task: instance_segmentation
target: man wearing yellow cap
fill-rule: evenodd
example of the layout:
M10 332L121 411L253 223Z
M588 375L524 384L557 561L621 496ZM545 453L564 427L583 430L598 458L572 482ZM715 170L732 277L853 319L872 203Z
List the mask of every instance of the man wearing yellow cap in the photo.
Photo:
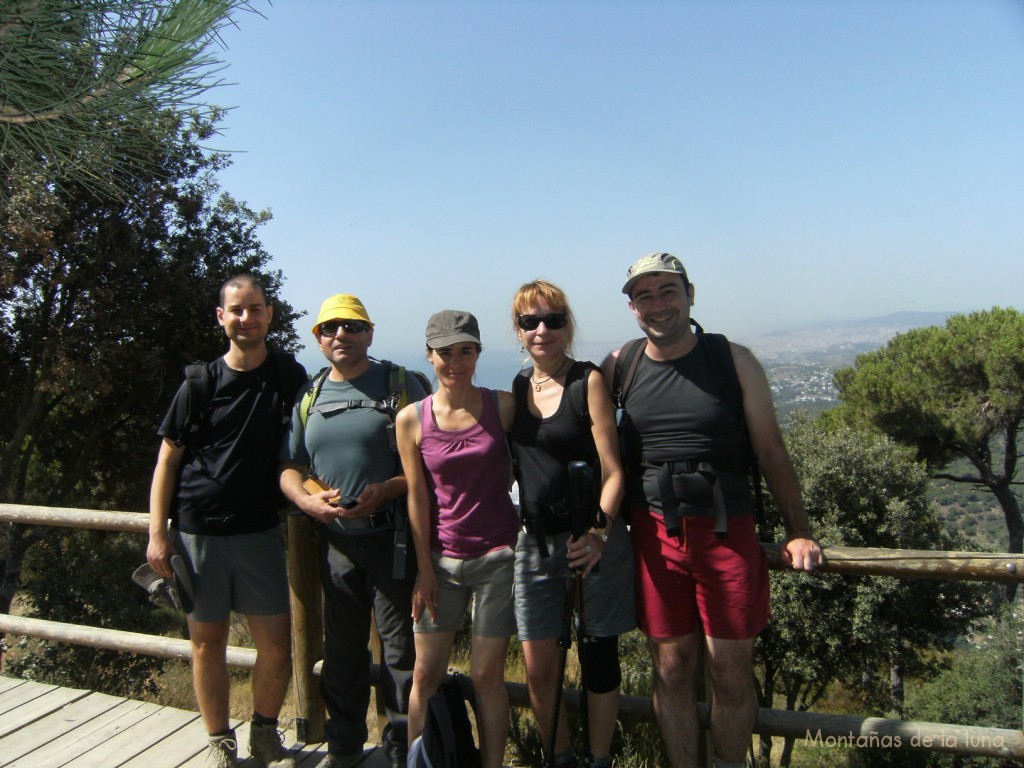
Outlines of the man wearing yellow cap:
M282 455L281 490L301 511L318 521L322 579L325 596L325 655L319 683L329 717L325 727L329 752L318 768L405 766L407 750L407 710L415 656L410 611L415 564L412 547L400 547L407 524L404 507L407 486L394 445L394 416L400 400L419 400L429 394L418 378L391 364L368 357L375 329L361 300L350 294L337 294L324 301L312 330L329 365L310 385L307 393L297 401L287 442ZM382 686L388 723L382 735L383 749L363 753L367 735L366 716L370 691L368 642L371 608L383 643ZM328 490L309 492L302 485L310 475ZM402 392L394 392L395 371L402 371Z

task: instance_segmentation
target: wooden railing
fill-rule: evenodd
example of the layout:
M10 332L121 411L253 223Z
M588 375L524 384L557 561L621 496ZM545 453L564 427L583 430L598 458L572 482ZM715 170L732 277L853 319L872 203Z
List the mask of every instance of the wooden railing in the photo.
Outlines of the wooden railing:
M822 745L885 746L896 748L921 748L947 753L1024 761L1024 732L1015 730L760 708L754 733L808 740ZM322 605L315 553L313 521L301 515L288 517L289 569L292 596L294 690L298 715L299 740L314 743L322 738L324 713L315 682L322 653ZM949 552L845 547L827 547L824 573L1024 583L1024 555L1002 553ZM188 659L192 651L189 641L0 614L0 632L169 658ZM148 534L148 518L146 514L0 504L0 522L140 533ZM653 709L649 697L622 696L619 718L624 722L653 721ZM229 647L228 665L252 668L255 650ZM507 683L512 705L529 707L525 684ZM765 545L771 567L782 567L777 546ZM578 712L578 691L566 691L566 706ZM699 705L703 723L708 724L709 707ZM371 680L379 681L379 667L371 667Z

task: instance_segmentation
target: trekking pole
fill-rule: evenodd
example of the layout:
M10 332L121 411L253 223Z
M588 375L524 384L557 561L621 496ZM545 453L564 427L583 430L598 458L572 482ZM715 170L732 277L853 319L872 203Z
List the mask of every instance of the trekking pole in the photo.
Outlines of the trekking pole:
M595 498L592 467L584 461L574 461L568 465L570 488L570 526L572 539L578 541L585 535L595 519ZM570 578L570 595L575 594L578 619L576 630L578 660L580 667L580 715L582 723L584 750L588 755L590 751L588 695L586 681L586 625L583 568L574 568Z
M572 642L571 632L577 586L575 579L571 576L564 604L562 628L558 640L560 651L560 657L549 741L546 746L544 762L545 768L554 768L555 762L557 731L561 706L568 650Z
M545 750L544 767L550 768L554 766L557 732L563 695L563 689L568 651L572 644L572 627L574 615L577 611L584 622L582 573L580 569L574 569L570 575L563 611L563 620L558 642L560 654L550 736ZM568 465L570 492L570 534L573 539L579 539L589 528L589 518L586 513L593 502L593 469L583 461L576 461ZM585 688L581 697L581 713L583 717L585 744L589 751L589 728ZM583 665L582 630L577 628L578 651L581 667L581 685L585 674Z

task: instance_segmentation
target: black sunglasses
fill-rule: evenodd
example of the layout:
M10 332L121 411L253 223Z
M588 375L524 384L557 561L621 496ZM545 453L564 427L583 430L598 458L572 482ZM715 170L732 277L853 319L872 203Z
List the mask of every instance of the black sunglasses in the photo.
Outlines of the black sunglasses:
M552 313L539 315L535 314L523 314L517 315L516 320L517 324L522 330L529 331L533 331L537 329L542 322L549 330L555 330L564 328L567 324L567 317L566 313Z
M336 337L341 329L350 334L368 332L371 327L369 323L359 320L332 320L321 323L319 327L319 331L323 336L330 337Z

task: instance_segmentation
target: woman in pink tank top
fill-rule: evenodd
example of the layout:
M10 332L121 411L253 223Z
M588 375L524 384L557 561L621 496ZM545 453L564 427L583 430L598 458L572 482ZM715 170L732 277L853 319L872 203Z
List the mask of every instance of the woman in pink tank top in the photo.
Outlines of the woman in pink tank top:
M510 635L516 630L513 603L514 550L519 528L518 516L509 494L510 460L504 436L515 414L513 394L476 387L472 382L481 348L477 319L468 312L446 309L431 316L426 330L427 354L439 383L435 394L402 410L396 420L398 443L408 487L408 509L418 568L412 606L417 656L409 707L409 742L423 731L427 702L444 678L456 633L462 627L466 609L472 605L471 676L476 694L482 763L485 768L501 767L508 732L509 706L504 683L504 665Z

